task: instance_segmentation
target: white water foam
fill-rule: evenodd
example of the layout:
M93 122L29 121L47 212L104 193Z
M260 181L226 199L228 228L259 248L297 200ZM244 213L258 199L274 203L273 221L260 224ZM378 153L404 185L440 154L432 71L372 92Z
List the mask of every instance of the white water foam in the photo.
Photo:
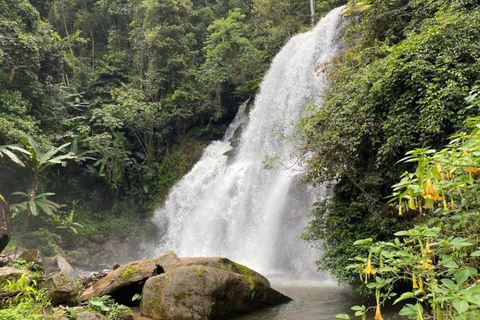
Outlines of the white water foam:
M154 222L163 236L150 246L156 255L172 249L180 256L223 256L269 275L288 274L292 276L320 277L316 272L315 261L321 253L300 238L308 220L307 216L314 201L325 195L325 189L309 187L301 183L301 172L291 156L295 150L295 143L281 136L293 136L297 129L294 124L305 112L305 105L312 103L321 104L320 95L327 84L324 74L317 74L315 67L328 61L342 50L340 41L343 7L334 10L321 20L313 30L293 37L276 57L262 83L253 108L249 115L245 110L246 104L242 106L222 141L214 141L205 150L200 160L186 176L173 187L165 203L155 211ZM278 156L286 166L285 170L266 170L263 160L272 155ZM242 126L239 145L233 149L232 142L235 138L235 133Z

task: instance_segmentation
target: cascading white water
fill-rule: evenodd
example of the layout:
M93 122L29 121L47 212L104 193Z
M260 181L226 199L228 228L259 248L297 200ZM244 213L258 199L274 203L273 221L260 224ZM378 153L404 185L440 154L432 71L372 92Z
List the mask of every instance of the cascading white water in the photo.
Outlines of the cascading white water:
M305 112L305 104L320 103L319 97L326 84L325 75L316 73L315 66L329 60L340 51L341 17L342 8L337 8L320 21L312 31L293 37L275 58L262 84L251 112L248 116L243 105L221 141L214 141L205 150L200 160L188 174L173 187L164 205L155 212L154 222L164 236L153 245L156 255L172 249L180 256L223 256L267 274L277 273L300 274L315 272L315 261L320 253L300 239L307 222L307 216L314 201L321 197L325 190L321 188L314 189L301 183L300 171L291 157L295 150L295 144L282 136L293 136L297 130L295 124ZM285 166L285 170L268 170L264 168L264 160L270 156L277 156ZM239 139L237 147L231 147L235 139ZM242 134L234 134L241 126Z

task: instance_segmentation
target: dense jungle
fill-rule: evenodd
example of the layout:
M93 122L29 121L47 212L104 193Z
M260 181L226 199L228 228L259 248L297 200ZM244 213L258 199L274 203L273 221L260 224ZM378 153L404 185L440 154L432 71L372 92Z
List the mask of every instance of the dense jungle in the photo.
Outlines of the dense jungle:
M254 110L259 88L277 54L292 37L312 30L313 26L335 8L343 5L340 51L331 60L314 65L312 72L325 77L327 85L313 94L319 98L301 107L303 115L295 121L296 133L281 138L297 146L290 156L301 169L301 182L310 187L327 187L329 196L317 196L310 212L301 212L309 221L300 238L317 249L316 269L329 272L340 284L349 284L370 301L350 308L335 316L342 319L384 319L383 308L399 303L399 319L480 319L480 237L480 130L480 1L474 0L131 0L1 0L0 5L0 233L0 262L19 251L38 250L44 264L59 255L74 267L89 270L145 258L145 243L163 233L153 222L156 208L166 200L173 187L194 167L211 141L221 140L245 100L247 110ZM11 277L0 274L0 319L55 319L58 304L43 284L47 273L35 258L24 255L8 266L28 271ZM100 313L109 319L131 319L131 311L120 300L103 295L85 301L83 311ZM283 160L273 154L264 159L265 170L279 170ZM70 302L70 307L60 307L64 319L82 319ZM252 272L233 265L247 276L252 294ZM223 317L212 313L197 319L214 319ZM121 277L131 276L128 266ZM139 293L132 301L143 299Z

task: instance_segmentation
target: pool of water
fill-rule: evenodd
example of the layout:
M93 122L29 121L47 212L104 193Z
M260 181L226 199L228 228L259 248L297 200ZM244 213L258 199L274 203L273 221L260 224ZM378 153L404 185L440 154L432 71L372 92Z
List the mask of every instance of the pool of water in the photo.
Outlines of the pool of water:
M350 286L338 286L333 280L318 282L311 282L303 280L292 280L275 278L271 280L272 287L293 299L293 301L282 305L267 308L235 319L240 320L258 320L262 319L289 320L330 320L334 319L335 315L341 313L347 313L354 319L361 319L353 317L353 312L349 309L354 305L372 305L361 296L353 291ZM398 308L385 308L382 312L384 320L404 320L405 318L397 316ZM373 315L368 318L373 318Z

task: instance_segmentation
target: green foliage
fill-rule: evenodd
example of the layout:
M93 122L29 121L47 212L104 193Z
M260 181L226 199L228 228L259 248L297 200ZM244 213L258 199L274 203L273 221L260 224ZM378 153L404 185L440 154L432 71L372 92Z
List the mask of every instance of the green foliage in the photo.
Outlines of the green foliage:
M378 296L383 297L383 301L377 300L377 310L388 299L394 296L392 292L398 282L410 283L412 289L404 293L395 300L394 304L407 299L411 302L405 305L399 313L411 319L473 319L480 317L480 278L478 274L480 250L478 251L479 244L480 221L478 214L480 203L478 196L480 185L479 181L480 155L480 117L469 119L467 128L473 128L469 133L461 132L453 136L451 143L444 150L417 149L409 153L405 161L418 163L416 170L411 173L407 172L401 182L396 185L392 203L398 203L399 215L410 215L419 216L417 224L413 228L396 232L393 240L373 243L370 248L367 267L363 268L366 259L356 258L359 262L351 265L347 268L357 271L368 287L376 290ZM425 309L425 304L434 311L431 318ZM359 240L358 245L364 246L369 244ZM374 282L370 276L376 277Z
M42 278L43 274L35 274L31 276L24 274L18 280L14 281L7 280L7 283L2 286L0 290L6 293L13 293L13 296L3 301L0 310L0 318L11 319L43 319L43 309L50 305L46 290L40 289L38 281Z
M88 301L88 310L95 311L107 317L111 320L120 320L131 319L132 315L132 311L127 307L114 302L115 301L108 296L94 297Z
M237 8L229 13L228 18L215 20L208 28L209 34L205 42L206 61L202 67L202 71L199 77L204 84L204 88L209 88L212 104L210 107L216 119L222 117L222 94L229 85L233 84L236 88L236 94L244 99L253 94L256 90L263 74L265 66L263 52L256 47L252 38L252 34L245 22L246 15L241 13L241 10Z
M18 259L13 262L7 265L10 267L21 269L29 270L35 272L43 272L43 268L42 265L39 264L34 262L28 262L28 263L23 259Z
M22 239L17 241L19 245L25 248L35 248L39 250L44 256L55 256L58 252L58 246L61 244L62 238L58 235L45 228L41 228L32 232L26 233Z

